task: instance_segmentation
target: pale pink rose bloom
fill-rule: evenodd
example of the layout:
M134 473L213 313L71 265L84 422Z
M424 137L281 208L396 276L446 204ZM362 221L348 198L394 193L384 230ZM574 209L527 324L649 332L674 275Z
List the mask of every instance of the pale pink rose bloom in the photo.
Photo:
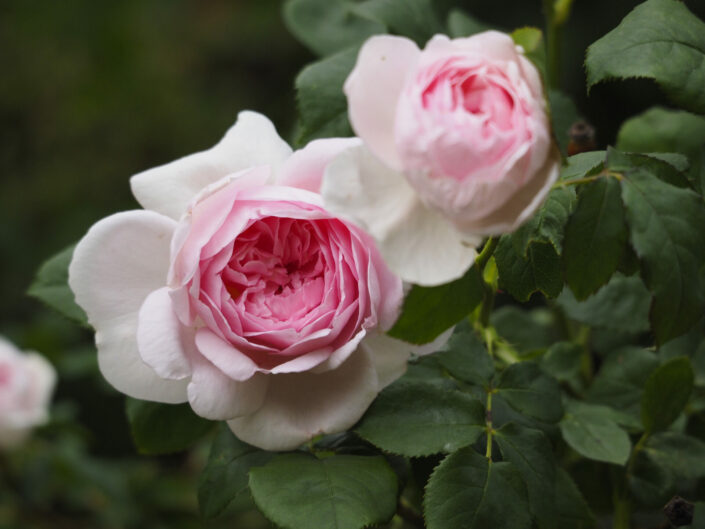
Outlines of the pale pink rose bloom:
M421 50L411 41L403 37L375 36L366 41L344 86L352 127L365 144L347 150L327 168L322 194L327 209L359 224L376 238L382 253L392 269L405 280L425 285L441 284L461 276L474 261L476 246L484 236L511 232L530 217L541 204L558 175L560 156L552 140L540 76L509 36L491 30L468 38L451 39L438 34Z
M358 140L317 140L294 154L263 115L245 111L217 146L132 177L133 194L145 209L115 214L95 224L77 246L69 272L70 285L96 331L100 370L115 388L135 398L171 403L188 401L197 414L215 420L225 420L240 439L262 448L276 450L293 448L321 433L339 432L356 423L380 390L404 372L409 354L428 352L383 335L398 316L403 293L401 280L389 271L370 236L354 225L324 210L319 190L326 163Z
M11 343L0 337L0 447L7 448L21 443L28 435L33 427L40 425L47 421L49 404L56 380L56 374L50 363L39 354L32 352L21 352Z

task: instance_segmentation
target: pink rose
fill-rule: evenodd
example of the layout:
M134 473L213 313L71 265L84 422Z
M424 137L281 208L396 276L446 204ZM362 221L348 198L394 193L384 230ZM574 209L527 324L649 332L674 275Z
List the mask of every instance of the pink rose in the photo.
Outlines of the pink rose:
M345 84L351 124L366 146L350 149L330 166L324 181L323 196L328 209L359 224L378 240L379 248L390 265L404 280L429 285L443 283L461 276L476 258L474 248L484 236L511 232L530 217L541 204L558 175L559 155L553 144L540 76L509 36L492 30L468 38L452 39L437 34L422 51L406 37L374 36L362 46L356 65Z
M11 447L24 440L32 428L45 422L48 418L48 409L56 378L55 370L41 355L32 352L22 353L12 344L0 337L0 447Z
M263 115L244 111L219 144L212 148L132 177L133 193L146 210L119 213L97 222L77 246L70 268L70 284L96 331L100 369L108 381L121 391L136 398L172 403L188 401L196 413L210 419L227 420L232 430L246 442L271 450L294 448L317 434L341 431L355 424L380 390L403 373L412 347L382 334L397 318L402 298L402 281L388 270L371 237L357 227L326 212L318 190L327 161L357 140L318 140L294 154Z

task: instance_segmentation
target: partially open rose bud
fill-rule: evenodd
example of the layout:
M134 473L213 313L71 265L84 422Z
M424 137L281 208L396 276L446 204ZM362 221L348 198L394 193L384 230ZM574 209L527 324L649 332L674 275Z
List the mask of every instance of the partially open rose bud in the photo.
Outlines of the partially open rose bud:
M366 146L349 152L329 168L324 185L324 198L329 209L356 221L376 237L387 261L404 279L421 284L439 284L460 276L475 259L473 248L485 236L511 232L531 216L540 205L558 176L559 152L553 144L540 75L508 35L491 30L468 38L451 39L438 34L421 51L407 38L388 36L371 37L362 47L356 65L345 84L351 124Z

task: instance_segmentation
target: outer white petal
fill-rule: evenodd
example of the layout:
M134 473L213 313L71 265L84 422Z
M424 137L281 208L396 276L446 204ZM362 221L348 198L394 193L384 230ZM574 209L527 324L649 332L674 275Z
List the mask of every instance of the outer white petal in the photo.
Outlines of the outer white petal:
M225 420L255 412L261 406L265 396L269 380L267 375L257 374L245 381L236 381L228 377L206 359L198 355L193 358L193 375L188 386L188 398L191 406L198 415L213 420Z
M195 351L193 330L185 328L178 319L173 309L168 287L163 287L150 293L140 308L138 319L137 336L138 349L142 360L156 372L162 378L177 380L183 379L191 375L191 367L188 359L190 350Z
M415 68L421 52L413 41L403 37L385 35L370 37L360 50L355 67L345 82L344 91L347 96L350 122L355 132L375 154L393 168L402 169L402 164L396 149L394 135L397 101L407 78Z
M169 242L176 223L167 217L148 211L129 211L110 216L95 224L77 246L69 270L69 282L78 303L86 312L90 323L96 330L99 368L107 380L118 390L135 398L170 403L184 402L186 398L186 381L172 381L162 379L140 359L137 344L137 332L138 312L146 297L153 291L164 286L169 265Z
M451 328L441 334L433 341L427 344L419 345L410 344L401 340L396 339L384 334L375 334L368 336L359 346L367 350L374 362L378 377L380 390L390 384L403 375L406 370L408 361L411 355L422 356L436 352L442 347L452 334L454 328Z
M190 155L164 165L142 172L132 177L131 182L132 192L138 201L144 208L158 212L178 220L186 210L190 201L200 190L231 173L255 166L268 165L276 168L291 155L291 148L278 135L271 121L261 114L249 111L240 113L236 122L227 132L221 141L211 149Z
M347 148L361 144L359 138L325 138L310 142L303 148L294 152L281 167L276 179L276 185L295 187L308 190L315 193L320 193L321 183L326 165L341 152Z
M362 146L349 148L342 153L327 167L321 191L326 209L334 214L350 220L372 235L377 240L379 249L390 268L404 280L421 285L439 285L461 277L472 264L476 256L475 246L480 242L479 237L462 235L441 215L425 206L402 174L385 166Z
M374 365L367 351L359 349L346 362L336 369L317 374L311 372L279 375L272 375L265 400L261 408L253 414L228 421L230 428L243 441L267 450L291 450L319 434L341 432L356 423L374 399L378 391L378 382Z

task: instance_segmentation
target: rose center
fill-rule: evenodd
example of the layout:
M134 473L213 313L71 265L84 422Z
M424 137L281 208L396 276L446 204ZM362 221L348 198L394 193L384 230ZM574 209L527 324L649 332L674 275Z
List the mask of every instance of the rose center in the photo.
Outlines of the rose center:
M321 247L318 231L314 221L268 217L257 221L239 236L235 242L230 260L222 275L224 285L234 301L249 313L270 320L283 321L303 316L320 304L323 296L326 259Z

